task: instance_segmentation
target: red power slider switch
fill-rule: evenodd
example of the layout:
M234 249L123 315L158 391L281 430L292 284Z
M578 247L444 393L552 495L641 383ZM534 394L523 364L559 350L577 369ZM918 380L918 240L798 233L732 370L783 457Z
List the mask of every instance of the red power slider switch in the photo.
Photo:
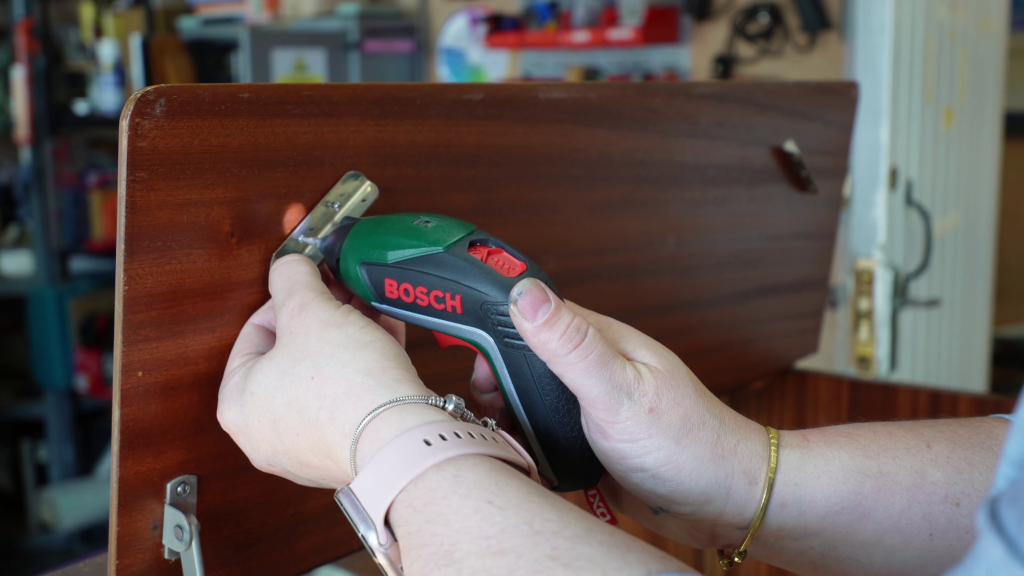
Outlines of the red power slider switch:
M527 265L503 249L484 245L475 245L469 247L468 252L471 256L480 260L503 276L512 278L520 275L527 269Z

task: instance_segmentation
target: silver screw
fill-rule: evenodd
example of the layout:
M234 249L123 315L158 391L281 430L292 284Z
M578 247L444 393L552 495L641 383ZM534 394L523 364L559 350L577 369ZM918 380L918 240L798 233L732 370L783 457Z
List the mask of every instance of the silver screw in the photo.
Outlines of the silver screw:
M328 207L334 210L340 210L341 205L337 202L333 201L325 201L324 204Z
M177 485L176 490L176 494L179 496L184 496L188 494L190 490L190 485L186 482L182 482Z
M178 541L183 541L184 537L184 531L181 525L175 525L174 529L174 533L175 537Z

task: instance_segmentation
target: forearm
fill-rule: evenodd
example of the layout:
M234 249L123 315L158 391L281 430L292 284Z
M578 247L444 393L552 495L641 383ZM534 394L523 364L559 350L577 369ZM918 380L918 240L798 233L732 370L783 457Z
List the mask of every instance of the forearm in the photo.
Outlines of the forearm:
M974 537L973 515L989 489L1008 423L996 417L918 422L856 424L781 433L779 462L773 495L764 521L750 549L750 556L803 574L937 574L952 566L968 549Z
M590 574L643 575L692 571L667 554L591 517L578 508L537 485L509 466L497 460L480 456L464 456L441 463L420 476L399 495L391 509L391 523L401 544L403 563L407 574Z

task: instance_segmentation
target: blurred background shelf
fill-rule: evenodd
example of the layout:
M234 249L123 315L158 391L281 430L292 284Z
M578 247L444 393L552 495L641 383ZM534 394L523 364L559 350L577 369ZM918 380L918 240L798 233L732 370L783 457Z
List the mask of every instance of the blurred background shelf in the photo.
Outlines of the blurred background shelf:
M40 284L30 280L0 280L0 298L21 297L27 295Z
M12 113L0 116L0 129L8 135L0 149L0 509L4 518L0 548L4 574L33 574L106 546L106 517L102 513L80 523L68 523L64 506L76 498L64 499L54 508L54 495L94 475L96 466L108 468L111 405L101 363L106 339L112 339L113 255L100 256L102 267L90 268L87 276L73 273L82 252L98 242L113 242L116 231L116 178L117 116L124 98L105 114L90 99L102 67L81 41L76 13L88 3L60 1L16 0L4 4L6 29L0 49L0 64L10 71L2 90ZM110 330L95 329L107 321Z

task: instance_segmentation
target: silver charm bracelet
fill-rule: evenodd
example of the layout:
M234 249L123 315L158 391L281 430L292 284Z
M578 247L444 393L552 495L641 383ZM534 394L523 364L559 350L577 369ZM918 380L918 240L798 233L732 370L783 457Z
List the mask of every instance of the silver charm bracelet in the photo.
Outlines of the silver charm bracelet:
M444 397L436 396L402 396L383 403L372 410L364 417L355 430L351 444L349 457L351 474L354 479L357 473L356 464L356 456L358 441L366 426L375 418L388 409L405 404L424 404L441 409L456 419L482 426L492 431L500 430L495 421L490 418L477 419L473 413L465 407L465 402L462 398L452 394L448 394Z

